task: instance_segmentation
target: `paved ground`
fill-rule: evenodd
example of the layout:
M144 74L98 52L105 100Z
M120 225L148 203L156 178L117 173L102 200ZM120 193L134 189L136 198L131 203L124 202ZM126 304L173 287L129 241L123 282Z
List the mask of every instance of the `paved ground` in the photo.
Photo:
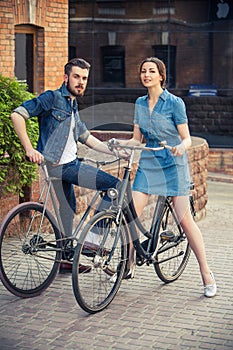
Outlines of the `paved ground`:
M218 295L210 300L202 296L202 286L197 264L193 255L183 275L175 282L165 286L158 278L151 267L145 267L137 268L134 280L130 281L124 281L118 294L109 308L98 314L89 316L79 308L72 293L71 276L59 275L53 283L41 296L31 299L20 299L10 294L0 282L0 349L39 350L67 349L71 350L84 349L113 349L117 350L140 349L161 349L172 350L205 349L228 350L233 349L233 299L232 295L233 287L232 271L233 261L233 198L233 185L232 181L224 182L219 182L219 178L211 177L216 181L208 181L208 189L209 197L207 217L199 223L205 239L209 264L214 272L218 285Z

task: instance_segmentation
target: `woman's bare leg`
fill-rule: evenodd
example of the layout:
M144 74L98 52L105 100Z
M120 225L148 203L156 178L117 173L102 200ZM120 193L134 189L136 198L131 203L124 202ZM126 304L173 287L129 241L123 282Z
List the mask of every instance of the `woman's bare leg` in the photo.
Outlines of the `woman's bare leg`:
M149 196L146 194L141 192L133 191L133 200L135 209L138 217L142 214L144 207L147 205L148 199ZM133 268L134 258L134 250L133 243L131 240L129 243L129 254L130 268L130 272Z
M178 197L173 197L173 201L175 208L176 213L183 229L188 239L190 246L194 253L198 261L201 274L204 285L213 284L213 280L210 274L210 270L208 264L207 265L206 253L202 234L199 228L195 222L191 214L190 210L189 197L185 196Z
M133 200L135 209L138 217L140 217L142 213L145 206L147 205L148 201L149 195L141 192L135 191L134 190L132 194L133 196Z

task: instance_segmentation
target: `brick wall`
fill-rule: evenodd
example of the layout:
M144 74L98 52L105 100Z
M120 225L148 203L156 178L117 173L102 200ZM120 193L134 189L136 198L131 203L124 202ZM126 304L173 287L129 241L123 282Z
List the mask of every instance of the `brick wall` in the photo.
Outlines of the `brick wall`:
M190 97L184 96L183 98L186 104L188 117L189 117L189 124L191 132L205 132L213 134L226 135L233 135L233 98L231 97L215 96L217 97Z
M102 74L103 66L101 54L101 47L108 45L119 45L125 48L125 88L136 88L140 86L137 71L137 66L141 60L152 55L161 56L166 59L160 51L156 51L156 45L167 45L166 34L169 30L169 44L176 48L176 54L171 57L175 59L175 72L171 72L176 79L176 88L188 89L190 84L216 84L222 88L231 90L232 96L232 79L233 65L231 56L232 48L232 20L209 21L211 1L206 0L184 1L186 0L160 1L135 0L122 2L100 1L74 1L70 2L70 45L76 49L76 55L82 53L93 65L94 73L90 80L91 86L99 87L108 86L118 86L112 82L104 82ZM115 32L114 44L109 42L109 32ZM167 11L169 6L172 10L169 17ZM166 10L159 13L155 9ZM106 12L101 11L104 7ZM116 10L120 8L122 12Z
M233 98L228 96L196 97L187 96L187 91L183 91L168 89L174 94L181 97L185 101L189 121L190 133L207 133L215 135L233 136ZM118 123L132 124L133 120L134 104L137 97L146 93L145 89L93 89L88 88L84 101L81 107L83 110L87 109L86 111L81 112L82 117L89 127L93 127L93 118L92 114L87 108L94 105L94 118L96 118L95 124L96 126L98 120L99 125L110 124L110 122L114 122L114 115L116 114ZM122 103L122 111L119 103L115 109L113 103L117 102L128 103L128 107ZM97 112L101 109L101 103L102 107L101 113Z
M12 2L8 1L0 2L0 7L1 17L0 21L1 25L0 36L0 59L1 57L0 72L5 75L12 77L14 74L14 15L12 7Z
M233 175L233 148L225 149L217 148L214 148L210 149L209 154L208 171L213 172L221 173L229 175Z
M36 92L39 93L47 89L54 89L58 87L63 80L63 68L68 58L68 0L47 0L46 3L42 0L38 0L34 2L28 0L22 1L13 0L11 1L0 1L0 11L2 15L0 21L1 25L0 38L0 61L1 59L0 72L6 76L13 77L15 65L15 25L18 28L29 25L31 29L35 29L36 37L36 49L35 66Z
M3 191L3 187L1 184L0 189L0 224L3 219L11 209L15 206L19 204L19 197L20 196L9 193L5 194Z
M208 161L209 147L207 141L201 138L192 137L192 147L188 151L188 155L190 170L191 179L194 184L194 189L192 193L194 197L196 214L196 222L203 218L206 214L206 206L208 199L207 187L208 165Z

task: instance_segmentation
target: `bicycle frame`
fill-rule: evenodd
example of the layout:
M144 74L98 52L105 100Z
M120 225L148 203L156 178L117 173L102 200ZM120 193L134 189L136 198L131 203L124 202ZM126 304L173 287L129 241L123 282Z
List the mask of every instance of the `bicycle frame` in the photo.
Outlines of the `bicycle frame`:
M137 146L125 146L118 144L111 144L110 147L116 148L129 149L131 150L131 154L128 160L128 165L123 169L125 169L122 182L121 190L118 199L118 204L116 208L117 212L117 222L120 228L120 223L123 218L122 212L126 219L127 224L129 227L130 235L135 249L138 255L142 258L148 261L153 261L155 264L155 257L158 252L157 244L159 239L158 235L160 218L164 211L166 207L169 207L172 212L173 212L177 222L178 220L172 207L171 206L171 202L172 198L169 196L163 196L159 195L156 204L153 215L151 227L149 232L144 228L138 216L137 216L133 201L132 192L130 181L131 170L135 152L136 150L140 150L157 151L166 148L171 150L172 146L167 146L165 141L161 143L161 147L154 148ZM140 242L138 234L137 229L146 237L149 238L149 242L146 251ZM190 199L191 209L194 214L194 207L192 197ZM179 243L173 242L174 246L175 246ZM125 194L127 199L127 204L125 198Z
M55 213L58 225L59 230L61 233L65 231L64 230L62 222L54 193L54 189L52 181L57 181L58 179L54 177L50 177L48 173L47 167L45 161L41 166L44 172L45 176L45 178L43 186L38 201L44 205L42 220L43 220L44 215L45 211L47 208L48 201L50 196ZM45 197L44 201L42 201L43 197L44 195ZM47 186L47 191L46 189Z
M120 228L121 222L123 218L123 213L125 217L127 224L130 228L130 236L136 251L140 256L147 260L151 259L151 253L144 250L140 243L137 231L137 227L141 233L145 236L151 239L154 237L154 227L157 220L158 214L159 213L158 208L158 203L157 203L155 212L153 218L154 223L151 231L149 232L144 228L139 219L136 212L133 202L131 186L130 181L130 177L133 159L134 159L134 154L136 149L142 149L136 146L133 150L128 161L128 165L123 169L125 169L122 181L120 194L119 194L117 206L114 208L117 212L117 216L116 221ZM126 193L127 203L125 200L125 195ZM163 149L164 147L158 148Z
M75 248L73 241L79 239L77 238L80 228L84 225L89 214L98 199L100 198L102 191L95 191L91 201L74 231L71 237L65 237L62 222L62 218L59 211L59 204L55 190L54 181L61 180L55 177L50 176L47 168L47 164L43 162L42 167L44 174L40 193L38 201L30 201L19 204L10 210L2 222L0 232L0 278L6 288L11 292L17 296L26 298L36 296L42 292L51 284L57 273L61 261L66 260L65 264L72 264ZM98 167L118 161L118 158L110 161L93 161ZM93 160L84 158L83 160Z
M46 162L41 164L41 166L45 175L44 183L38 200L39 203L43 204L43 212L41 221L42 223L45 211L49 212L53 219L53 215L47 209L49 198L51 198L52 206L54 210L56 218L56 225L60 232L63 237L64 229L59 210L57 203L55 192L53 184L54 181L59 181L61 180L55 177L50 177L47 167ZM102 191L98 190L100 191L96 191L80 220L73 232L71 237L68 238L71 240L77 240L77 236L80 230L88 216L91 210L94 206L102 192ZM83 158L79 160L89 161L96 164L98 168L103 165L110 164L119 160L117 159L109 161L96 161L87 158ZM60 240L66 240L68 237L64 237Z
M151 227L148 233L137 216L133 201L130 176L135 149L147 149L143 147L126 147L132 151L128 159L128 164L124 168L124 174L120 186L116 189L110 188L107 192L111 200L110 207L99 212L91 218L85 226L75 250L72 273L72 282L75 298L83 310L90 313L95 313L101 311L109 305L118 291L122 280L134 277L135 265L139 266L152 264L157 275L163 282L168 283L177 279L185 269L190 255L190 248L189 243L175 213L175 209L171 197L158 196L151 221ZM117 149L126 148L116 142L109 143L109 150L112 146ZM143 233L148 239L140 243L140 238L138 232ZM82 265L88 268L84 271L79 271ZM149 149L155 151L164 147ZM136 258L132 257L136 250ZM121 155L125 156L125 152Z

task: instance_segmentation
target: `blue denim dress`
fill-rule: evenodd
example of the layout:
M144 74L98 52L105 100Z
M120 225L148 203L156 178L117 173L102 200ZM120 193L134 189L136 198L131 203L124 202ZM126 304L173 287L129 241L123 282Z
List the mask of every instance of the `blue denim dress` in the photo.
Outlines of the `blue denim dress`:
M169 150L165 149L160 151L142 151L136 176L133 185L133 190L149 194L154 194L168 196L181 196L189 194L190 182L190 178L189 167L186 153L181 156L173 156ZM148 101L149 96L147 95L140 97L136 100L135 109L134 124L139 125L141 133L143 134L146 141L146 147L158 147L161 141L166 140L168 145L174 146L180 143L181 139L177 129L177 125L187 123L187 118L185 105L182 99L172 94L165 89L161 95L152 113L150 113Z

